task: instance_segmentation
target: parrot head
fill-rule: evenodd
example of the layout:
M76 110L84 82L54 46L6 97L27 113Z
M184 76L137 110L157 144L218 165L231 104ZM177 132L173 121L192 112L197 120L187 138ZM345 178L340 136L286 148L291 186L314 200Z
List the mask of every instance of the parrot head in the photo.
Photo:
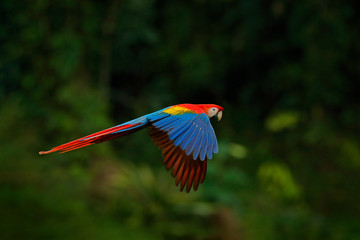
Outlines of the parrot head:
M219 121L221 120L222 116L223 107L222 107L218 105L212 104L200 104L199 106L203 109L209 118L214 118Z

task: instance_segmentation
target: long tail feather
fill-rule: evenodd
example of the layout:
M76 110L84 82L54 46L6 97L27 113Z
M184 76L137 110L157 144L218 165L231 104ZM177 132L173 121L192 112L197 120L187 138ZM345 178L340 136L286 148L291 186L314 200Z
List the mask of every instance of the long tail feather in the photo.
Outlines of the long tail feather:
M106 129L84 137L55 147L48 151L40 151L39 153L40 155L59 151L58 152L62 153L70 151L87 146L93 144L99 143L117 138L121 136L127 135L134 132L146 127L147 122L143 121L137 121L133 120L133 121L120 125Z

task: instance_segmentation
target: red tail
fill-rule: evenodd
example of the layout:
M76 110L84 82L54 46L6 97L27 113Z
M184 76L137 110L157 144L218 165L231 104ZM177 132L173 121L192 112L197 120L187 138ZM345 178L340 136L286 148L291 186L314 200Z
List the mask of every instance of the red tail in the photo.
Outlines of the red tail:
M39 154L46 154L59 151L61 153L67 152L93 144L100 143L105 141L114 139L131 133L137 131L141 129L146 126L144 126L140 127L139 125L144 125L144 123L139 122L141 123L131 124L127 124L106 129L90 135L84 137L61 145L53 148L51 150L47 151L40 151ZM125 129L130 128L132 129L127 130ZM118 131L122 131L117 133L114 133ZM139 126L137 129L136 126ZM125 130L123 131L120 130Z

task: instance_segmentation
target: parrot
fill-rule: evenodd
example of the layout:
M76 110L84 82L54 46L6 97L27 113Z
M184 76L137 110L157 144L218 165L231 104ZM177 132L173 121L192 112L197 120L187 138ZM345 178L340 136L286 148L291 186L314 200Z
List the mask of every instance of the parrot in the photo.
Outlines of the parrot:
M168 171L172 169L172 175L175 179L175 186L180 185L180 192L186 187L186 192L189 193L192 187L195 192L198 188L199 184L204 182L207 169L207 160L212 158L214 153L218 153L218 142L213 128L210 122L213 118L220 121L222 117L223 107L213 104L193 104L185 103L167 107L157 111L101 131L89 135L53 148L47 151L39 151L40 155L56 152L63 153L87 146L92 144L96 144L130 134L145 128L149 130L150 137L162 152L163 163Z

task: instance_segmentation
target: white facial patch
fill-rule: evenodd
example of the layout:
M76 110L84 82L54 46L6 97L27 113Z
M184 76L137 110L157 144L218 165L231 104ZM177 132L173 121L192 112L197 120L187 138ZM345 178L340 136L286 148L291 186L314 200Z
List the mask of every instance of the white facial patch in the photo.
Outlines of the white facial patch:
M214 107L213 108L209 108L208 113L209 118L210 118L216 115L218 111L218 108Z

